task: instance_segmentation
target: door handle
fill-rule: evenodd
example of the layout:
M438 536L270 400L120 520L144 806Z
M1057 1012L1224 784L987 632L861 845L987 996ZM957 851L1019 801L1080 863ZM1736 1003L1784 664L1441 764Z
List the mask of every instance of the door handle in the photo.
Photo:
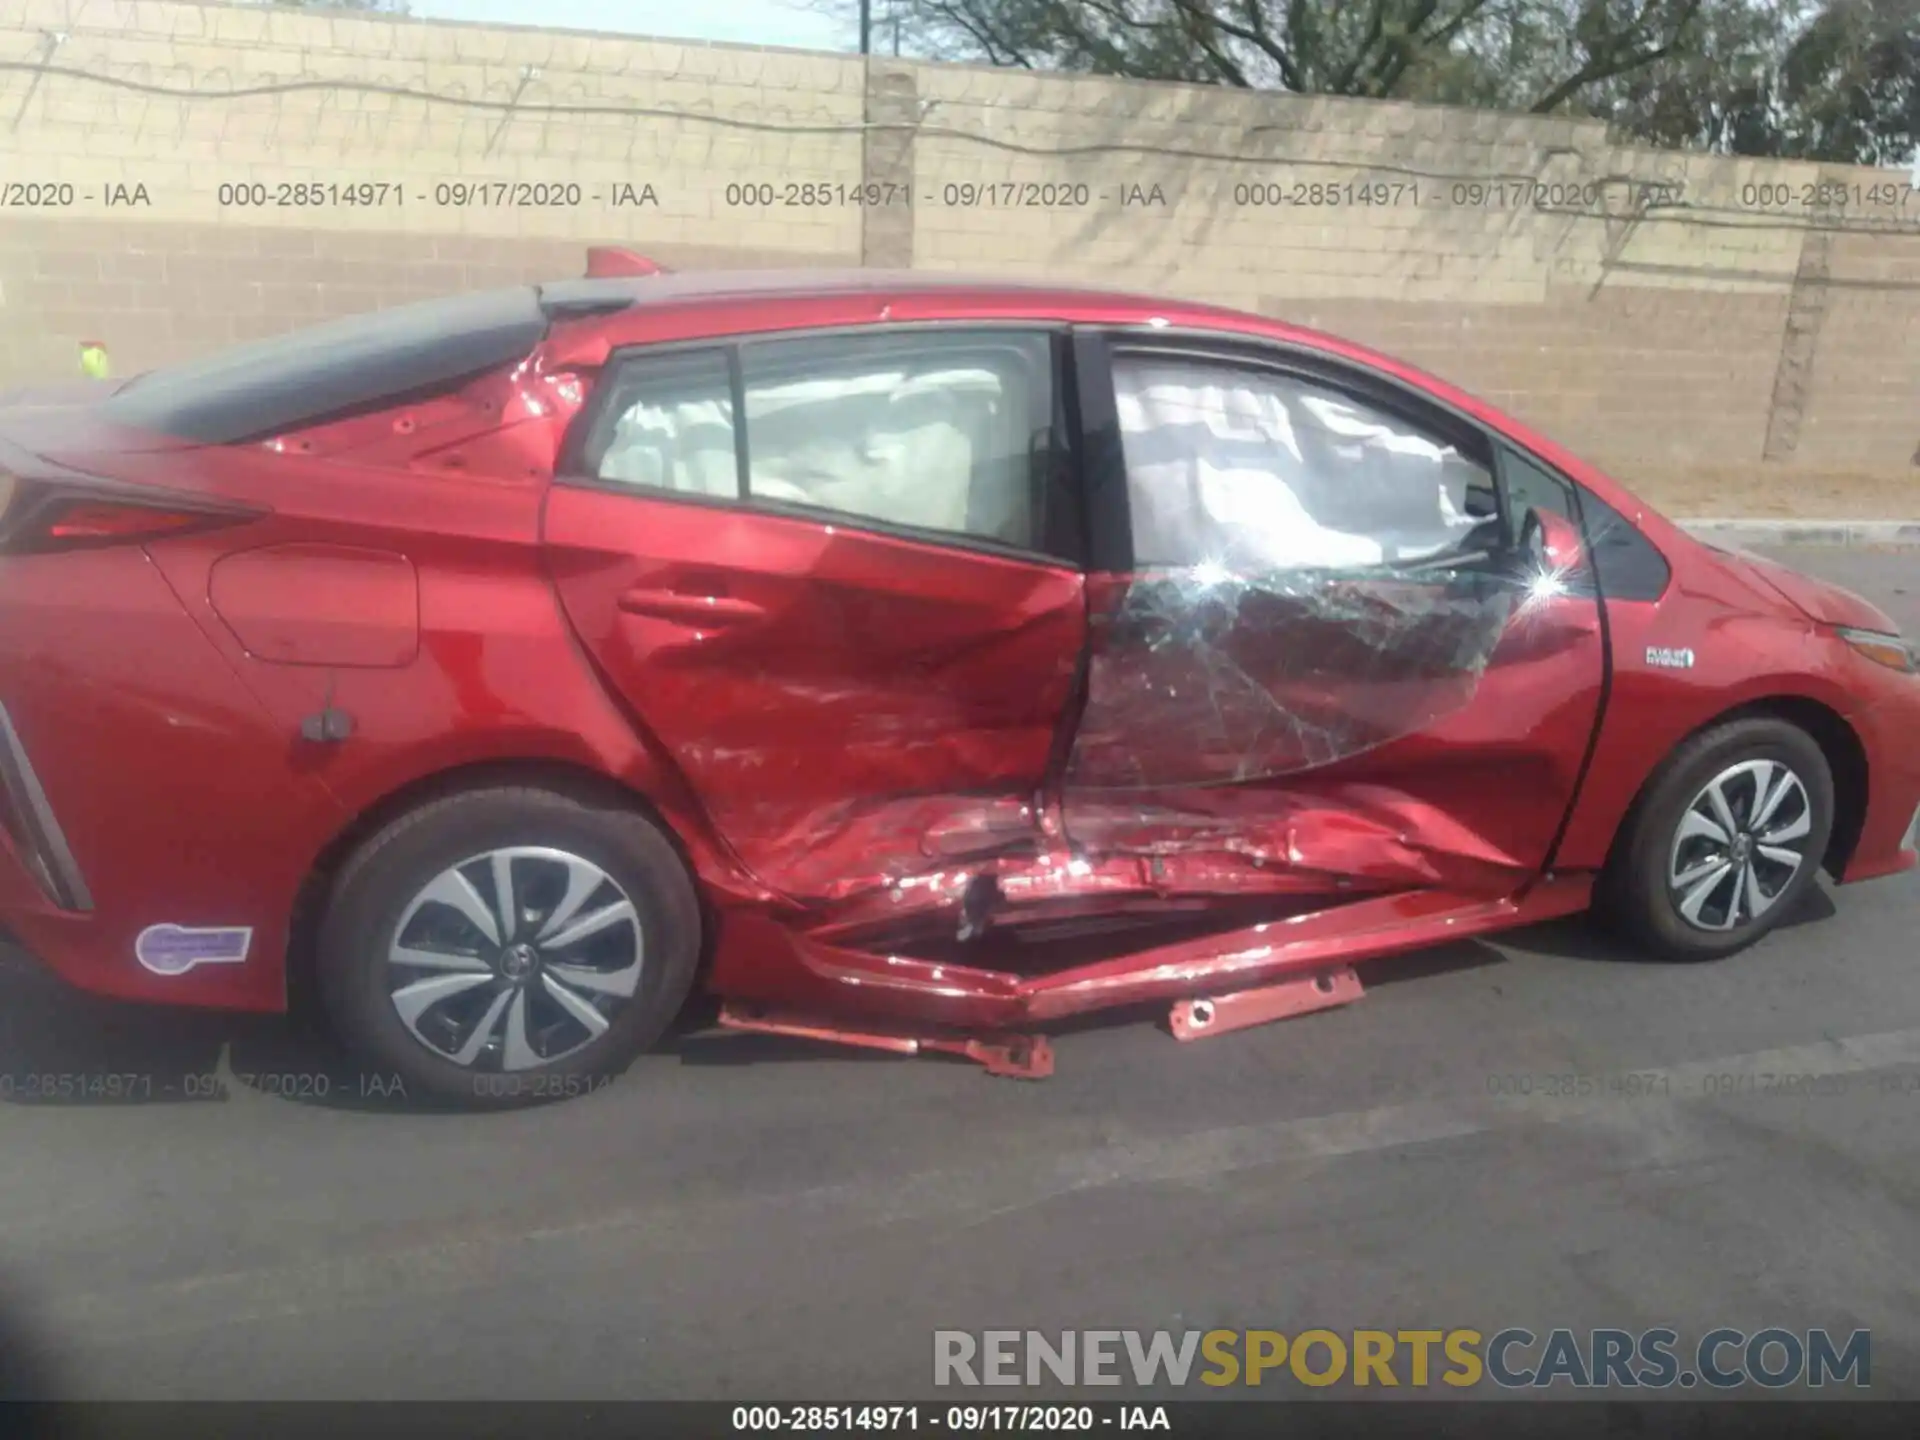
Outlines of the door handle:
M763 606L751 601L729 596L649 588L634 588L622 594L617 607L625 613L656 618L689 625L720 625L741 623L763 618L766 612Z

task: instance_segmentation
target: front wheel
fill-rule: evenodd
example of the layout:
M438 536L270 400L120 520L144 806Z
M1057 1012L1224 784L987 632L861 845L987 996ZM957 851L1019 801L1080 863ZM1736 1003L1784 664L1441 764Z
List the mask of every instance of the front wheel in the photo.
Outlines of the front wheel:
M342 1039L369 1061L399 1075L409 1092L483 1108L573 1095L612 1075L659 1038L683 1005L693 980L700 939L699 905L685 866L660 830L634 810L542 789L500 788L452 794L403 815L369 840L342 869L321 926L318 957L322 999Z
M1833 781L1825 756L1809 735L1785 721L1756 717L1729 722L1690 739L1664 766L1633 815L1602 879L1601 908L1627 935L1668 960L1703 960L1729 955L1754 943L1789 915L1815 883L1833 824Z

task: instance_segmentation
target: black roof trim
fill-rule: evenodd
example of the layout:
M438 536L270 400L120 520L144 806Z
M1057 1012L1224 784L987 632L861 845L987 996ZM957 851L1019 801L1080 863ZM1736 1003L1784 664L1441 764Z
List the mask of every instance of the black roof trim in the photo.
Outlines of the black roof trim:
M610 286L606 279L596 278L548 283L537 287L538 305L550 322L619 312L632 307L638 301L638 294L628 285Z
M101 404L102 415L114 422L211 446L262 439L452 387L474 376L525 357L542 341L550 323L532 286L523 286L444 298L367 313L217 351L203 358L139 375Z

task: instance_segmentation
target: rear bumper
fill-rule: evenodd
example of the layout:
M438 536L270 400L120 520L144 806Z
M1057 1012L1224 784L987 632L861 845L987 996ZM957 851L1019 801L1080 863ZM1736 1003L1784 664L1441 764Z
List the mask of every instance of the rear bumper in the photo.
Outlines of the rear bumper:
M284 958L291 908L323 835L335 833L343 817L317 777L291 764L292 744L197 626L140 549L113 547L0 561L0 882L0 923L35 960L82 990L127 999L250 1011L280 1010L286 1003ZM230 946L244 931L245 953L208 955L222 963L168 965L165 944L210 933Z
M0 839L4 841L16 866L34 881L42 894L62 911L85 913L93 909L92 895L4 703L0 703Z
M48 955L71 955L85 950L93 899L5 704L0 703L0 947L13 947L41 967L70 980L62 966L48 963Z
M0 832L0 943L25 944L21 931L23 924L30 926L35 919L51 919L60 914L45 888L9 837Z

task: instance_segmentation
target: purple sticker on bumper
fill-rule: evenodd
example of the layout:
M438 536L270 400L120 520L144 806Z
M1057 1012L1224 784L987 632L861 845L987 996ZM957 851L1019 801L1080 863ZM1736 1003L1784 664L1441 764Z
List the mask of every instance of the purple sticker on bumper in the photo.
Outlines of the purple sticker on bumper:
M189 927L171 924L150 926L138 936L135 947L136 957L141 965L152 973L168 976L184 974L199 965L239 963L247 959L253 932L251 927Z

